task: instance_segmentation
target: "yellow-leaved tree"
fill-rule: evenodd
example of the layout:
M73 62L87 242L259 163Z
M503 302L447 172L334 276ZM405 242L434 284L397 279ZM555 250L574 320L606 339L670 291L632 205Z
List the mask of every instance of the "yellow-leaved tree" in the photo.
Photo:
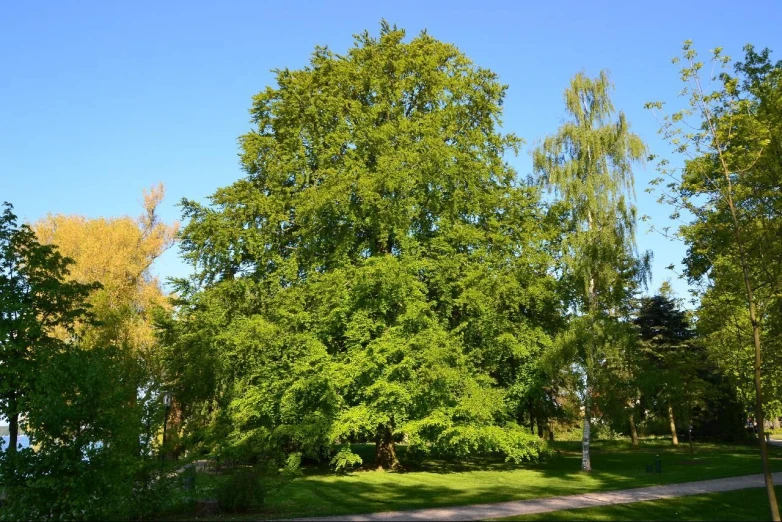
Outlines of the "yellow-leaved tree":
M174 243L179 223L166 224L159 219L157 209L164 196L164 186L160 184L143 191L143 213L138 217L89 218L77 215L48 215L34 224L33 228L41 243L57 245L62 254L73 259L75 263L71 268L69 277L80 282L98 282L104 287L90 295L90 303L99 325L87 327L81 332L83 343L106 343L124 347L147 358L156 344L150 313L156 307L167 307L167 302L159 281L151 272L151 265Z
M126 363L122 386L126 391L129 403L134 403L143 396L156 393L155 388L161 381L161 368L153 321L154 310L170 306L158 279L151 271L151 265L175 242L179 223L165 223L159 218L158 208L164 197L164 186L160 184L143 191L143 213L137 217L90 218L78 215L48 215L31 226L41 243L57 245L61 254L76 261L70 268L68 278L80 282L99 282L103 287L91 293L88 299L95 321L81 324L76 330L83 347L113 347L123 354Z

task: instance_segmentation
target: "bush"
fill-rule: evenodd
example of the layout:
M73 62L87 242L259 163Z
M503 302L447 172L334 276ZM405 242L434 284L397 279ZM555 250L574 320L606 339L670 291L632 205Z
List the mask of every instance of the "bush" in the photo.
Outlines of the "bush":
M218 487L216 493L219 509L232 513L241 513L261 507L265 501L267 490L263 475L257 468L238 468L224 481Z
M7 494L0 515L0 520L130 520L165 515L181 510L187 501L178 484L178 478L160 472L158 462L147 460L143 461L115 454L105 449L97 449L89 453L89 459L81 459L74 455L74 448L70 445L60 448L49 448L36 452L29 448L22 450L13 460L5 453L0 459L4 470L16 470L3 474L1 486Z
M349 446L343 446L330 461L330 466L334 468L335 472L339 474L345 474L356 466L362 464L363 462L362 458L358 455L352 452Z
M285 459L284 465L280 470L274 460L263 461L253 466L237 466L216 488L214 492L219 508L224 511L232 513L242 513L257 509L263 506L266 499L269 494L282 488L292 480L300 475L301 453L296 452L288 455Z
M619 440L625 440L629 437L615 431L609 423L599 421L593 423L591 427L591 434L592 440L612 441Z

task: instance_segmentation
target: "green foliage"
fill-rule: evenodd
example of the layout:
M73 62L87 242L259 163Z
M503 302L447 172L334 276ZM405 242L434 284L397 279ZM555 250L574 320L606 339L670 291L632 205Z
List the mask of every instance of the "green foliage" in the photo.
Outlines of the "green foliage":
M263 506L268 496L277 493L284 488L295 478L301 476L301 453L291 453L285 458L283 467L278 469L276 461L270 460L261 460L252 465L241 465L230 469L224 478L219 481L216 488L211 492L217 499L219 508L224 511L232 513L241 513L257 509Z
M547 138L533 153L534 167L544 185L557 195L552 211L564 228L558 245L561 250L559 270L568 289L564 293L568 307L575 313L566 330L559 335L556 344L559 356L552 359L579 392L585 409L583 469L590 470L589 443L593 396L600 368L605 372L604 361L620 361L621 352L611 340L622 329L617 320L627 315L627 300L647 277L649 254L639 258L635 250L635 227L636 211L631 202L634 184L631 165L642 160L646 149L640 138L629 131L629 125L622 112L613 121L614 109L609 97L612 86L605 71L598 78L590 78L581 73L575 75L565 93L566 108L571 120L562 125L556 134Z
M527 384L537 372L537 357L550 343L548 330L559 321L559 304L546 245L552 233L540 210L538 189L519 182L503 155L516 151L522 141L498 131L505 88L491 71L473 65L459 50L424 33L406 43L404 32L383 23L379 38L363 33L344 57L318 47L305 70L277 70L276 85L256 95L251 112L256 129L241 138L242 165L248 176L214 193L208 206L184 200L183 252L197 271L193 280L179 282L180 305L173 317L162 320L172 390L183 401L188 435L213 450L221 439L246 454L297 450L307 458L326 459L333 443L350 437L379 440L379 466L393 465L393 440L406 436L426 445L457 445L472 430L491 442L466 446L513 453L513 458L534 457L535 448L508 426L535 388Z
M754 392L753 377L754 347L750 303L754 307L761 340L762 380L767 415L780 410L779 367L779 318L782 266L769 260L780 257L778 238L782 232L782 171L779 161L782 141L782 63L771 62L769 49L758 52L751 46L745 47L745 61L733 63L717 49L712 58L717 72L713 92L702 82L694 48L687 42L681 77L687 82L691 108L688 112L664 117L662 130L687 157L682 175L678 177L664 160L658 168L671 183L660 187L660 201L671 205L674 213L687 213L693 217L678 232L688 246L686 274L691 281L699 283L698 333L708 348L710 357L733 384L748 413L753 409Z
M708 85L702 78L703 62L696 62L697 54L688 40L683 49L682 81L687 85L690 109L664 118L661 131L678 152L688 155L681 176L673 174L667 164L660 164L660 171L671 179L660 199L673 206L673 215L678 218L684 210L693 217L678 231L687 245L686 275L701 284L703 316L721 317L717 322L706 320L699 329L718 338L717 347L724 348L726 337L735 332L729 352L714 354L720 362L736 358L745 369L751 365L755 416L762 436L764 415L779 412L780 402L778 321L782 283L782 266L777 261L781 254L779 237L782 232L782 174L780 158L782 139L782 62L772 64L768 49L759 54L750 46L746 46L746 63L735 63L736 77L726 71L731 60L718 49L713 51L712 61L719 74ZM773 520L780 520L765 444L761 443L761 453L771 514Z
M10 422L11 453L16 451L15 445L20 416L24 417L28 413L26 403L35 387L33 381L50 357L73 349L73 338L77 321L88 319L85 300L90 291L98 286L65 281L72 261L60 255L55 247L40 244L28 225L19 225L9 203L5 203L0 220L0 414Z
M158 461L135 459L106 447L79 447L74 444L64 444L59 447L45 450L24 449L15 457L16 479L3 481L6 497L0 516L0 520L129 520L164 515L181 509L187 502L180 489L178 480L160 473ZM3 465L7 466L7 455L2 455Z
M362 458L358 455L352 452L349 446L342 446L330 461L330 466L339 474L347 472L356 466L360 466L363 462Z
M267 492L265 483L262 475L258 470L251 468L241 468L233 471L225 481L221 482L216 492L219 509L231 513L241 513L261 507L264 503Z
M1 516L10 519L77 519L112 520L132 518L146 514L165 512L177 498L171 495L174 487L167 478L158 475L159 460L149 457L149 440L143 441L143 428L154 420L145 418L142 399L133 407L127 406L125 390L118 386L127 367L124 360L116 357L116 349L95 349L86 351L77 348L52 356L38 368L33 382L35 392L27 395L24 426L32 446L15 455L3 454L0 464L3 470L2 481L7 495L6 504Z
M631 201L634 194L633 164L644 159L646 148L640 138L629 131L629 124L621 111L613 121L614 109L609 97L612 85L604 70L598 78L590 78L582 73L576 74L565 94L567 113L572 119L563 124L555 135L548 137L533 155L535 169L541 177L541 182L555 192L567 226L562 239L564 277L569 277L576 286L573 304L579 310L593 314L614 308L626 295L625 284L629 276L646 267L635 260L635 233L636 210Z
M148 393L141 395L135 385L127 383L132 374L141 372L117 345L98 345L85 350L76 332L93 321L85 301L90 291L100 287L96 284L84 284L67 280L72 261L61 256L54 246L40 244L27 225L19 225L7 204L0 222L0 361L1 372L0 407L3 415L9 419L12 440L18 427L29 437L31 447L19 452L10 449L0 457L0 484L6 493L5 504L0 516L5 519L124 519L164 510L163 490L167 481L150 473L151 431L159 425Z
M656 408L658 415L665 416L668 405L674 405L677 411L684 410L685 418L689 421L691 409L706 395L706 384L700 372L706 370L707 361L702 347L693 342L694 333L686 315L671 298L661 295L641 299L638 313L634 321L639 330L639 334L642 341L642 349L639 364L639 386L644 394L647 407Z

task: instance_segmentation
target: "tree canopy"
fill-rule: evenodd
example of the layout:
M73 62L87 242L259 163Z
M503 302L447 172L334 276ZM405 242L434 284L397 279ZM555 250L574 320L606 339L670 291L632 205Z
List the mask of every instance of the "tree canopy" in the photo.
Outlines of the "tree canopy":
M208 207L184 200L184 215L190 219L181 236L184 254L198 270L194 280L183 285L182 327L193 336L210 322L221 340L206 332L187 349L218 359L219 398L228 413L230 429L238 437L283 435L309 452L322 451L327 444L353 436L377 439L379 465L394 467L393 439L403 434L412 445L424 450L466 454L476 451L497 451L517 460L537 454L535 438L518 429L509 387L524 388L537 354L551 342L546 327L557 321L558 305L544 245L549 233L542 224L538 190L520 181L503 156L518 149L521 139L498 132L505 88L491 71L473 65L459 50L424 33L406 43L403 31L384 24L379 37L362 34L344 57L318 47L306 69L277 71L277 84L256 95L251 112L256 129L241 138L242 165L248 176L214 194ZM172 377L187 388L187 369ZM215 342L211 351L196 345Z

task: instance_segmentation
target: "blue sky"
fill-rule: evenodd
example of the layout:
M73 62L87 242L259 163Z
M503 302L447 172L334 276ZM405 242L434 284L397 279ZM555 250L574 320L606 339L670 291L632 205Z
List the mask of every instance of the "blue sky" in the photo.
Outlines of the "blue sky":
M455 44L475 62L496 72L509 87L503 127L523 137L529 145L512 162L522 176L530 172L529 150L536 141L555 131L563 116L562 92L572 75L581 70L593 75L608 68L616 87L614 102L656 154L666 155L669 149L657 138L655 118L641 107L647 100L674 100L681 87L676 69L670 62L687 38L704 54L718 45L737 59L745 42L778 50L776 57L782 56L782 2L759 0L744 8L735 2L495 2L491 1L339 2L83 2L77 1L6 2L0 21L0 199L12 202L21 218L34 221L48 212L95 216L137 215L142 189L162 180L169 191L161 213L167 221L180 218L176 203L184 197L200 200L239 177L237 137L250 129L248 110L252 95L273 82L272 68L305 66L315 45L326 45L340 53L352 44L352 34L368 29L376 34L381 17L406 29L411 36L426 28L435 37ZM663 267L681 261L685 249L651 233L639 225L638 247L654 251L654 288L671 275ZM666 226L668 212L642 191L655 173L652 165L636 170L639 214L649 214L658 226ZM173 249L154 268L161 277L185 275L187 270ZM680 295L686 294L686 283L673 281Z

